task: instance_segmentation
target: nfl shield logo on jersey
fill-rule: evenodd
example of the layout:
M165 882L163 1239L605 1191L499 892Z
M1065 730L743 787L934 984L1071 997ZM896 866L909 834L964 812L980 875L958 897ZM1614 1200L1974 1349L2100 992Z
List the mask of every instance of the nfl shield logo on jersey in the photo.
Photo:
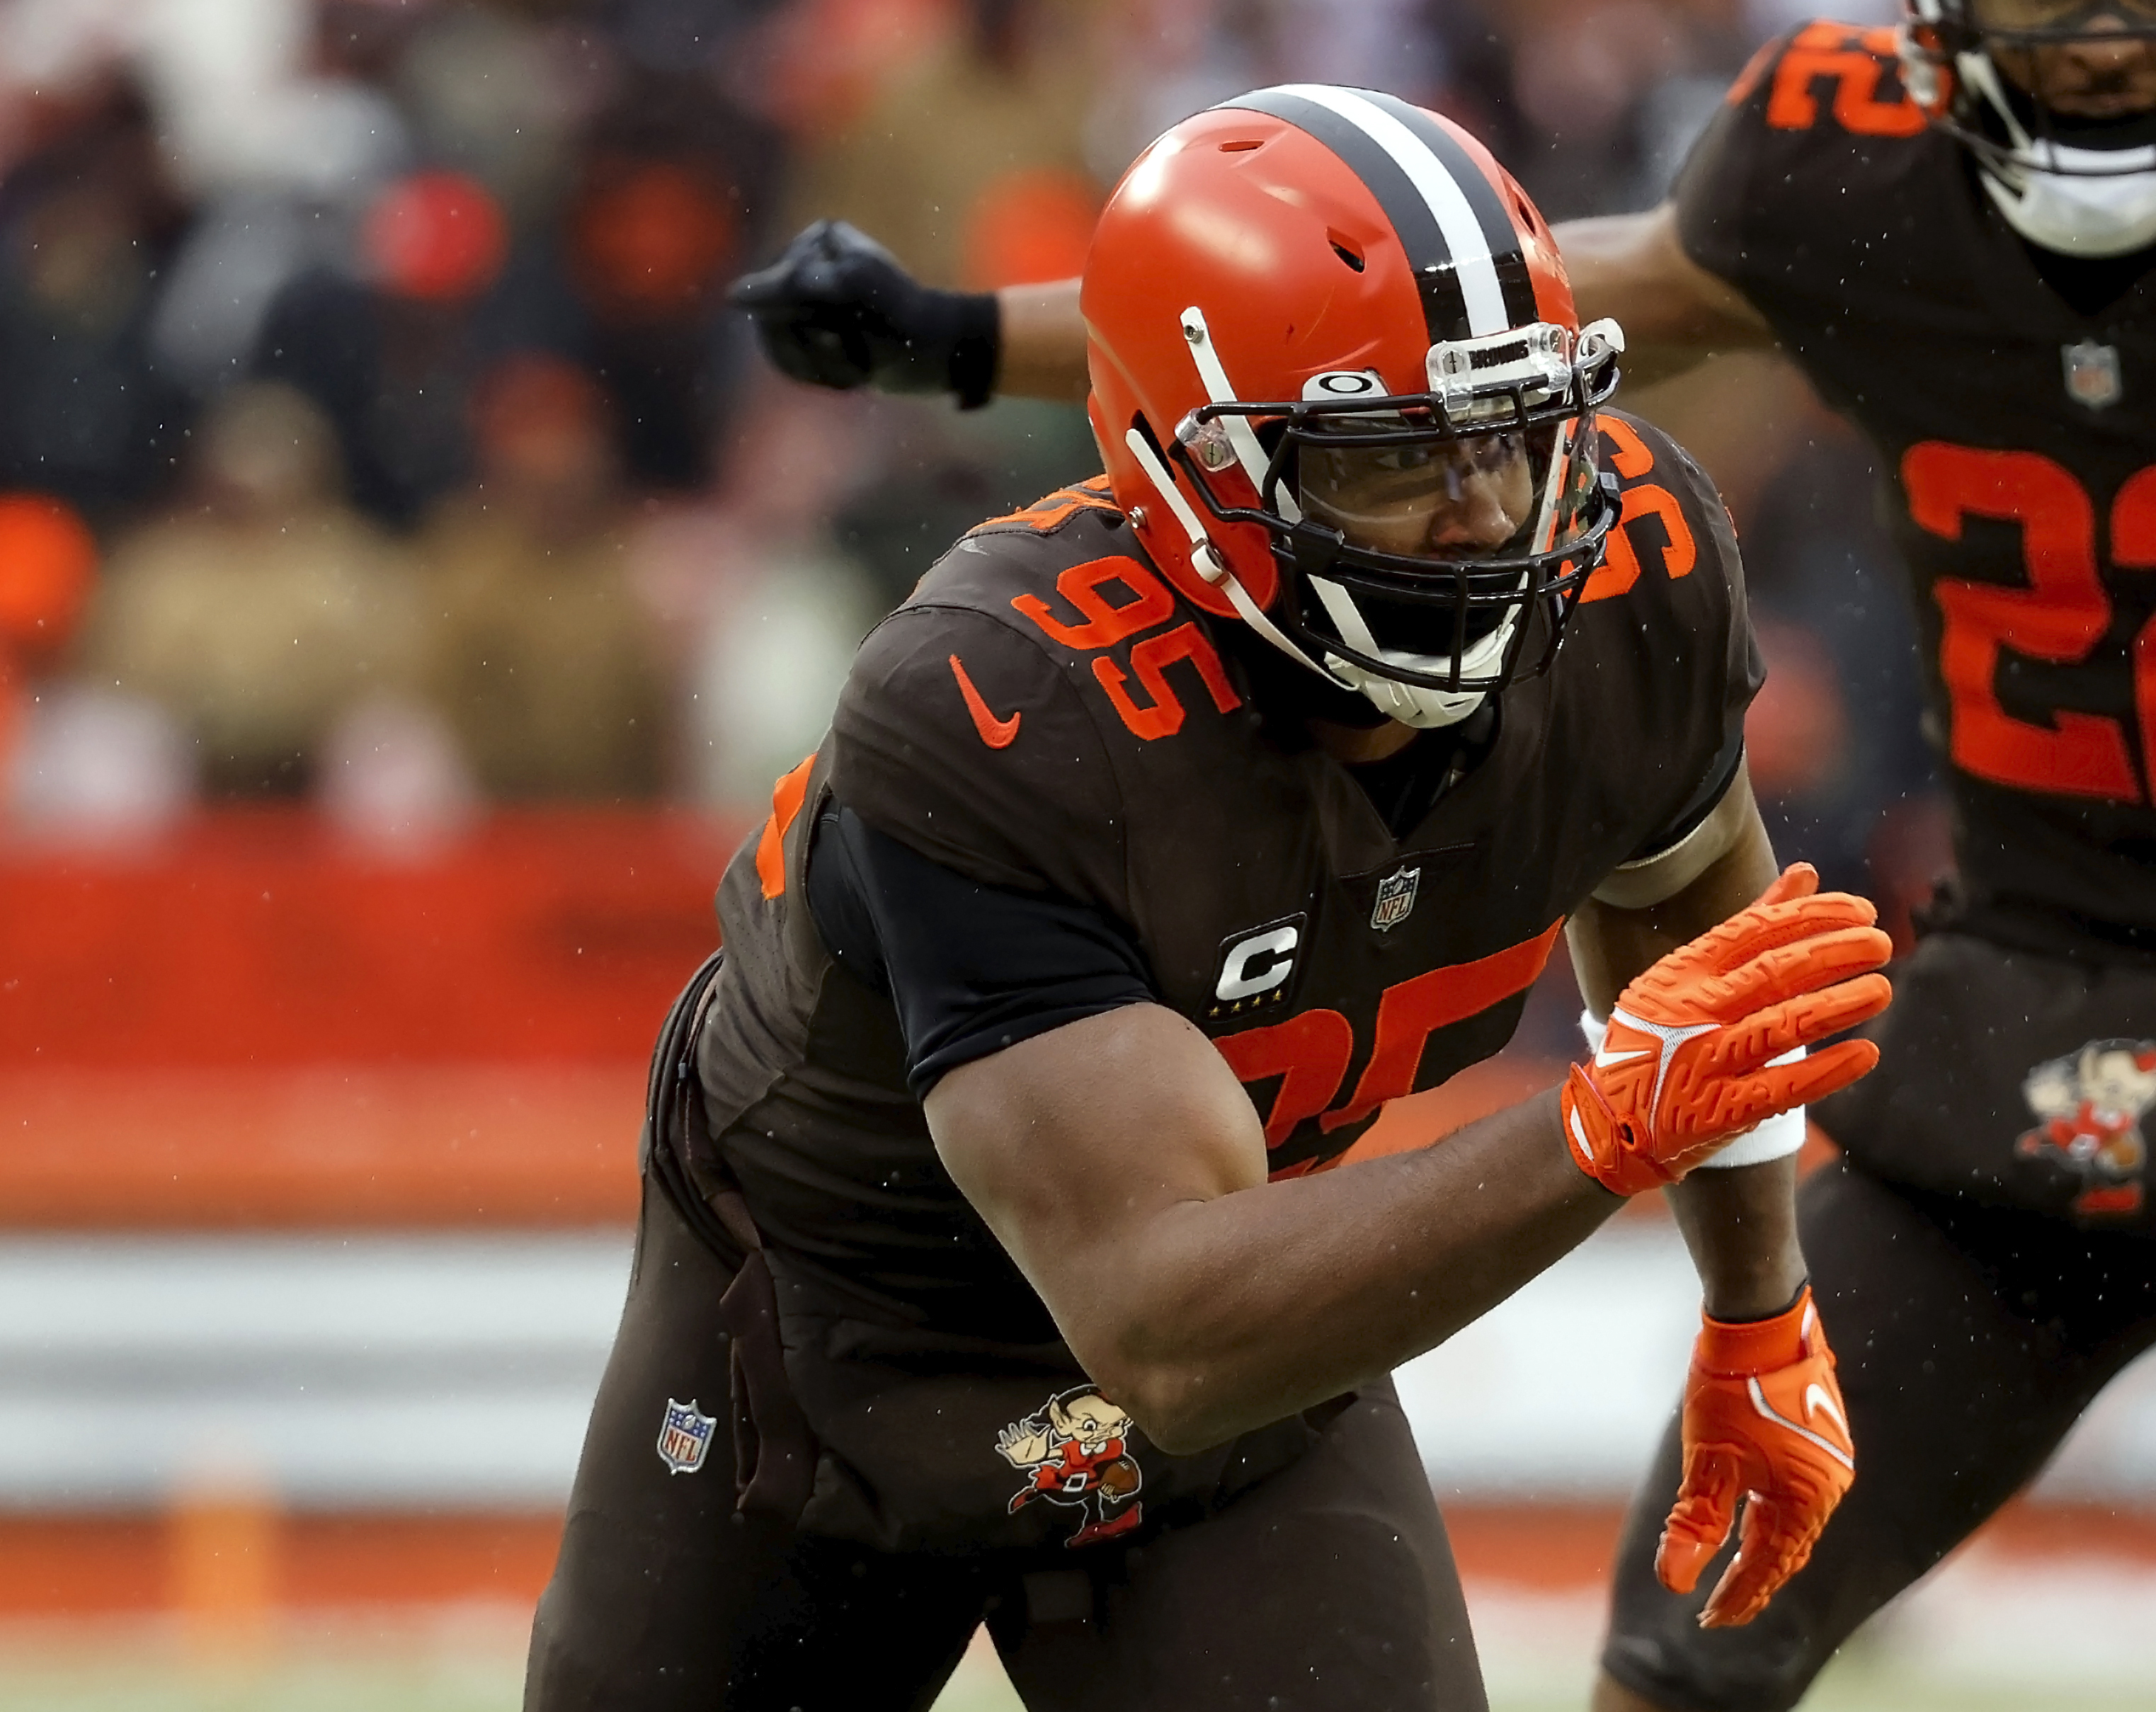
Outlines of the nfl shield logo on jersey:
M667 1402L662 1427L656 1445L657 1453L672 1474L695 1473L701 1468L711 1442L715 1428L715 1417L701 1412L694 1398L685 1405L670 1397Z
M2123 392L2119 354L2116 347L2087 339L2076 344L2061 347L2066 390L2076 402L2094 411L2118 403Z
M1371 919L1372 928L1380 931L1388 930L1405 920L1414 906L1420 868L1403 868L1380 881Z

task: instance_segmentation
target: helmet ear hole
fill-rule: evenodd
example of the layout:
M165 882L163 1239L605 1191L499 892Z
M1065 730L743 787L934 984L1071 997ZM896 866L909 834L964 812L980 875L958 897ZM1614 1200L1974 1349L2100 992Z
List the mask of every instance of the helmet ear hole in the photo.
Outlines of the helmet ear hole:
M1361 252L1337 231L1328 230L1327 238L1333 252L1344 264L1358 274L1365 271L1366 261Z

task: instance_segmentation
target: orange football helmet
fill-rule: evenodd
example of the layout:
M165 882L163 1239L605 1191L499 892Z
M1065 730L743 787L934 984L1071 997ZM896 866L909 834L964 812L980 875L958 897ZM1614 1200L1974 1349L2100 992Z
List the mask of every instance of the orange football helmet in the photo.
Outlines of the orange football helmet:
M1114 493L1151 557L1198 604L1245 620L1276 648L1389 716L1419 727L1454 723L1521 672L1546 669L1617 512L1610 486L1597 478L1593 413L1614 391L1623 337L1613 321L1581 326L1549 228L1517 185L1474 138L1445 118L1383 94L1321 85L1286 85L1245 95L1175 126L1140 156L1112 195L1097 225L1082 283L1095 428Z

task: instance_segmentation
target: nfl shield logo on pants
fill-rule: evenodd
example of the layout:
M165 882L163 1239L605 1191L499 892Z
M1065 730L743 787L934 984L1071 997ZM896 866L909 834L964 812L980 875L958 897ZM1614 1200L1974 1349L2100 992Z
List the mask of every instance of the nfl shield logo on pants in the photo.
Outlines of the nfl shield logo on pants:
M1420 868L1403 868L1380 881L1371 919L1372 928L1381 931L1389 930L1407 919L1415 903Z
M711 1442L715 1428L715 1417L701 1412L694 1399L685 1404L669 1397L656 1448L659 1455L672 1474L693 1473L700 1469Z
M2115 346L2086 339L2079 343L2062 347L2065 386L2071 397L2090 410L2102 409L2117 403L2123 392L2119 354Z

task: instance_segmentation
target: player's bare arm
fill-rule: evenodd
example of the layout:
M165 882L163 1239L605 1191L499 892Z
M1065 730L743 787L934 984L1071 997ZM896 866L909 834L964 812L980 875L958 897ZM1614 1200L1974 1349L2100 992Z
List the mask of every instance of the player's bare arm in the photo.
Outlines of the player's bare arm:
M1607 1018L1627 982L1665 954L1745 906L1774 881L1778 867L1745 771L1742 766L1720 804L1684 843L1657 860L1620 873L1577 913L1567 929L1574 974L1590 1012ZM1761 1318L1786 1309L1804 1282L1805 1269L1796 1234L1794 1155L1750 1166L1696 1172L1670 1191L1671 1205L1702 1279L1705 1310L1712 1316L1732 1321Z
M1558 1099L1544 1094L1465 1128L1435 1148L1317 1177L1268 1183L1265 1140L1250 1099L1201 1033L1163 1007L1137 1006L1068 1026L953 1071L924 1105L944 1163L1047 1303L1086 1368L1169 1449L1204 1447L1372 1381L1486 1311L1590 1233L1620 1203L1578 1158ZM1717 1264L1724 1302L1747 1305L1793 1261L1786 1172L1768 1171L1738 1201L1715 1189L1697 1203L1706 1250L1715 1256L1748 1240L1753 1202L1774 1256L1765 1265ZM1885 954L1865 907L1851 900L1816 923L1820 993L1844 976L1835 999L1791 1028L1818 1039L1831 1010L1851 1015L1885 999L1873 968ZM1731 850L1656 911L1656 930L1697 919L1748 884L1764 848L1764 832L1741 834ZM1640 972L1657 961L1654 934L1611 912L1615 930L1580 930L1601 972ZM1779 942L1793 947L1805 939L1793 917ZM1815 1074L1840 1074L1822 1056Z
M787 372L829 386L872 384L893 391L949 390L972 402L994 394L1079 402L1087 393L1086 338L1076 279L1003 288L990 297L922 287L862 234L825 223L808 228L773 266L741 282L735 300L756 315L767 349ZM1716 351L1769 347L1774 341L1766 321L1737 289L1693 261L1683 249L1673 204L1640 213L1569 221L1553 228L1567 262L1582 319L1615 318L1627 331L1626 377L1637 385L1685 372ZM962 342L968 336L990 342L983 381L968 383Z
M1164 1007L1134 1006L1055 1031L952 1072L931 1093L925 1107L945 1165L1045 1300L1085 1368L1167 1450L1198 1450L1371 1381L1475 1318L1588 1236L1622 1204L1568 1161L1550 1095L1470 1125L1439 1148L1303 1179L1268 1183L1265 1140L1250 1099L1205 1036Z
M1802 1113L1791 1110L1745 1140L1759 1158L1731 1165L1738 1147L1669 1187L1670 1201L1702 1282L1703 1321L1685 1407L1686 1481L1665 1528L1657 1569L1666 1586L1687 1592L1736 1524L1738 1494L1748 1490L1743 1550L1711 1596L1701 1620L1712 1627L1747 1623L1802 1562L1853 1476L1853 1453L1824 1334L1812 1310L1798 1228L1795 1144L1802 1140ZM1625 976L1750 897L1784 887L1743 766L1719 804L1691 833L1656 859L1626 865L1573 918L1568 928L1576 974L1594 1028L1625 1018ZM1768 1414L1751 1395L1756 1386L1762 1397L1802 1397L1803 1418Z
M1627 339L1625 367L1628 382L1648 384L1685 371L1717 351L1768 347L1774 342L1768 323L1738 290L1689 258L1681 243L1674 204L1667 202L1645 213L1568 221L1552 228L1566 261L1582 318L1614 317L1625 327Z
M1004 287L996 293L1000 351L994 388L998 394L1082 403L1089 388L1084 325L1079 307L1080 281L1075 278L1044 284Z

